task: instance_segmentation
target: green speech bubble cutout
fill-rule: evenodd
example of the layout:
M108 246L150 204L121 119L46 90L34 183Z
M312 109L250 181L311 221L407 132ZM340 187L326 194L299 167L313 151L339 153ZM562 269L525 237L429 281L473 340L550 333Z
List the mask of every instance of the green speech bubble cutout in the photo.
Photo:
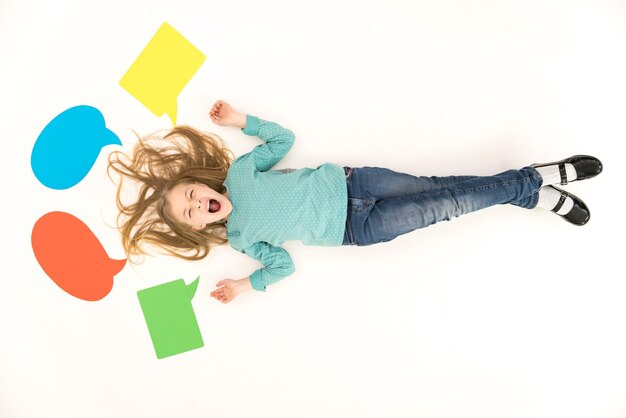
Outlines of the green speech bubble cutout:
M137 294L157 357L160 359L203 347L204 343L201 334L191 302L196 291L199 280L199 276L195 281L187 286L182 278L156 286L138 291Z

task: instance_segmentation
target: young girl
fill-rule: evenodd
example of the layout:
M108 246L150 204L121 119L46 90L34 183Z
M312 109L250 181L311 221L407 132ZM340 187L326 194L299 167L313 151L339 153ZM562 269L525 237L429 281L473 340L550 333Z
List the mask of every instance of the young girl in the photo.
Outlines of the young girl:
M201 133L187 126L177 126L162 138L155 136L138 140L131 158L118 150L109 156L109 167L121 175L116 197L124 248L129 258L146 252L143 244L154 244L179 257L195 260L205 257L213 245L229 243L232 247L260 261L265 267L240 280L220 279L211 295L223 303L228 303L241 293L253 289L264 292L267 286L293 273L294 266L289 254L280 246L284 241L299 240L306 245L334 246L347 245L364 246L392 240L402 234L497 204L510 204L529 209L537 207L551 210L565 220L576 225L586 225L591 215L581 198L553 186L596 176L602 171L602 163L595 157L579 155L548 164L538 164L489 176L418 177L378 167L343 167L330 163L311 168L271 170L290 150L295 138L292 132L275 123L237 112L227 103L220 100L215 103L209 113L213 122L222 126L238 126L246 135L258 135L265 143L235 159L217 135ZM140 182L139 196L134 203L124 204L120 197L124 177Z

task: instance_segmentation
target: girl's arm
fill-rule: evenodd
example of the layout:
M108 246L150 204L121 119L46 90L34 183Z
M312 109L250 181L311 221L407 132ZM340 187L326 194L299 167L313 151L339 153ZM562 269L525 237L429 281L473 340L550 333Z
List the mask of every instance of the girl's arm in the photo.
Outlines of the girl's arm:
M295 267L291 258L286 250L281 247L277 247L265 242L258 242L242 251L246 254L260 261L265 267L257 270L248 277L238 280L228 279L220 280L215 286L223 286L211 292L211 296L224 303L228 303L232 300L239 294L253 289L259 291L266 291L267 286L273 284L294 273Z
M292 131L284 128L276 123L263 120L251 115L237 112L229 105L225 101L218 100L209 113L214 123L225 126L239 126L245 135L259 136L265 143L254 148L251 152L252 157L257 170L262 171L266 171L270 169L282 159L288 152L291 148L295 140L295 136Z

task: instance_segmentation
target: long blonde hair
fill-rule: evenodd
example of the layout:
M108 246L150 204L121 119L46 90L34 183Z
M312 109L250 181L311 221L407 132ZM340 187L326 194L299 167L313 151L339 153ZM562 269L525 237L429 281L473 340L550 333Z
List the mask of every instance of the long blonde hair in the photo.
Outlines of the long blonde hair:
M117 223L122 236L122 241L127 257L133 262L133 257L148 254L144 244L152 244L163 249L169 254L188 260L199 260L208 255L213 245L221 245L227 242L225 220L207 224L202 230L194 230L189 226L177 221L168 213L165 203L165 194L178 184L199 182L208 186L219 193L225 193L224 183L228 170L234 158L232 151L225 147L223 141L219 136L209 133L202 133L188 126L177 126L162 137L157 133L140 139L133 148L132 157L120 151L114 151L109 155L107 173L111 179L111 169L120 175L116 196L116 201L119 212ZM125 178L138 182L140 186L136 200L127 204L122 201L121 194Z

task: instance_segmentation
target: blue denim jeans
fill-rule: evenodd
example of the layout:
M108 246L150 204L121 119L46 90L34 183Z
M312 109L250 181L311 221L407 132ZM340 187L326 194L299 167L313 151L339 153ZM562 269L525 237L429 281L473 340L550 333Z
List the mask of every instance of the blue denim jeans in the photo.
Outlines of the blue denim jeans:
M342 245L351 245L364 246L392 240L398 236L433 224L440 221L447 221L458 216L499 204L510 204L529 209L535 208L538 201L538 192L544 181L537 170L531 167L526 167L519 170L509 170L493 176L457 176L437 177L415 176L377 167L343 167L346 177L348 196L346 228Z

